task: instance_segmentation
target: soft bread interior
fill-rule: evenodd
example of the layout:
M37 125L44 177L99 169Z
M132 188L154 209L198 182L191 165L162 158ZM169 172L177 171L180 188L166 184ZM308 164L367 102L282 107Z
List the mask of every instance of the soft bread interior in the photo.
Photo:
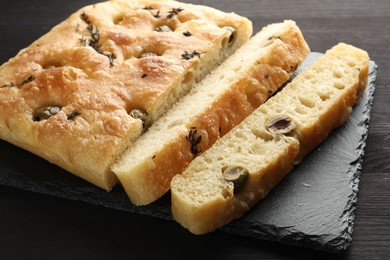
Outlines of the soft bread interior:
M229 222L233 219L239 217L263 197L292 169L293 165L300 162L304 156L323 141L329 135L332 130L346 121L354 105L365 88L367 81L369 57L366 52L350 45L338 44L321 57L311 66L300 74L280 92L257 109L239 125L226 135L220 139L207 151L193 160L183 174L174 177L171 184L172 204L173 217L181 224L192 232L198 234L207 233ZM248 175L246 181L238 187L236 183L227 179L224 175L227 167L238 167Z
M250 40L226 61L201 82L169 112L159 120L132 146L124 153L120 159L112 168L133 203L141 205L150 203L162 196L169 188L170 181L175 174L180 173L195 156L196 152L205 151L221 136L228 132L232 127L240 122L282 85L302 62L308 53L309 49L299 29L292 20L281 23L269 25ZM201 140L196 148L188 142L191 133Z

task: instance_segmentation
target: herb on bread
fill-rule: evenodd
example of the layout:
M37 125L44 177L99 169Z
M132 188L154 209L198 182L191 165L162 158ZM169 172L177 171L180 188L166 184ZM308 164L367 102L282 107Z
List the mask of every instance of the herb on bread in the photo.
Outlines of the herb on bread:
M82 114L81 113L77 111L75 111L71 112L71 113L67 115L67 119L73 121L77 115L78 116Z
M167 14L166 19L170 19L174 17L176 15L177 15L184 10L185 9L183 9L179 7L180 8L173 8L169 11L168 12L168 16Z
M186 32L183 32L183 35L187 37L193 36L192 35L192 33L187 30Z
M160 14L160 10L158 10L156 14L154 14L151 12L152 15L156 18L160 18L161 17Z
M182 59L186 60L190 60L194 58L195 57L196 57L200 58L201 54L201 53L195 50L191 53L186 52L188 51L183 52L185 53L181 55Z
M101 45L99 43L100 36L98 28L94 25L92 23L89 19L88 15L84 12L82 12L80 16L81 19L88 25L87 29L91 36L91 38L87 43L87 41L83 35L79 42L84 46L88 45L93 48L96 52L105 56L109 59L110 66L113 66L114 64L115 55L114 54L103 51L100 49Z
M155 9L150 6L148 6L141 9L146 10L150 12L153 16L153 17L158 18L162 17L160 15L160 10L158 10L156 14L152 14L154 13L151 11Z
M35 78L32 74L31 76L30 76L21 83L21 85L24 85L29 83L33 81Z
M15 87L15 84L13 82L9 82L11 83L7 85L7 84L0 87L1 88L10 88Z
M187 137L186 135L186 140L190 142L191 146L191 153L195 155L197 155L202 151L196 146L201 143L202 137L202 135L200 135L197 137L196 138L197 131L196 127L192 127L189 131L189 133Z

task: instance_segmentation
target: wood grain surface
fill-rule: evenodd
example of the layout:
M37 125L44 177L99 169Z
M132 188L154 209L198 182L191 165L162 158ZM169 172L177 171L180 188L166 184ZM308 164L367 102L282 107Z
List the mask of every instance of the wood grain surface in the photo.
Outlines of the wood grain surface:
M189 1L190 2L212 6L228 12L235 12L252 20L255 32L268 23L291 19L295 20L301 29L312 50L322 52L341 41L355 45L368 51L372 60L375 60L379 67L375 96L360 185L352 245L343 253L335 255L227 234L219 231L203 236L194 236L173 222L90 205L85 203L66 200L16 189L0 186L0 259L189 259L195 256L199 259L390 259L390 73L390 50L390 0L346 0L319 0L315 1L303 0L292 1L284 0L265 1L259 0L236 0L202 1ZM80 7L94 2L94 0L67 1L63 0L34 0L27 2L23 0L0 0L0 63L3 63Z

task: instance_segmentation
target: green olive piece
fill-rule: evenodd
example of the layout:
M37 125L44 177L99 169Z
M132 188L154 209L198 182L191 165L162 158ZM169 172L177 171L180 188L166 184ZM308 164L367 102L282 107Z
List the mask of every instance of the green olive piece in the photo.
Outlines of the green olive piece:
M230 26L224 26L226 27L221 28L226 30L230 32L231 32L228 43L231 44L233 43L236 37L236 32L235 28L234 28Z
M45 120L58 113L61 109L60 107L56 106L50 106L46 107L43 107L36 109L33 115L33 119L34 121L38 121Z
M268 131L275 133L286 134L291 132L296 126L294 122L292 122L290 118L284 115L280 115L278 116L277 116L268 120L266 124Z
M173 30L167 25L163 25L161 26L156 28L155 31L160 32L172 32Z
M234 186L234 193L236 193L240 191L245 184L248 178L249 174L249 172L245 169L241 167L237 166L230 166L223 170L223 178L227 181L233 182Z
M134 118L142 121L144 130L145 130L151 125L151 121L149 116L148 116L147 112L144 111L140 109L134 109L130 111L129 115Z

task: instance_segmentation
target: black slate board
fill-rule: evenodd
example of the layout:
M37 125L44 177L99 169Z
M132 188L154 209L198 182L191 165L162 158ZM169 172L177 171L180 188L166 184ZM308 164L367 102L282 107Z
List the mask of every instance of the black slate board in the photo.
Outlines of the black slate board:
M350 244L354 218L359 180L374 91L377 67L374 62L370 62L369 85L360 102L356 105L349 121L343 126L335 130L323 144L310 154L263 200L244 216L223 227L224 231L245 236L274 241L332 252L338 252L346 248ZM169 194L149 206L137 207L131 204L122 188L118 185L112 192L108 193L76 177L32 154L0 140L0 184L32 191L80 201L135 213L148 215L164 219L171 219ZM297 73L319 57L320 53L311 53Z

